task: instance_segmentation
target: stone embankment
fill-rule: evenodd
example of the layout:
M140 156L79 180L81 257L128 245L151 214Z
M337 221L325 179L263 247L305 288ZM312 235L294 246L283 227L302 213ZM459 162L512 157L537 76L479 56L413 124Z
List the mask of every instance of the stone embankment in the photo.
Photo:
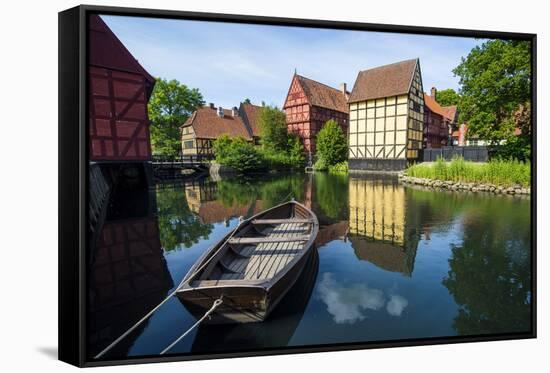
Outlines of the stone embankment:
M531 190L520 185L505 187L490 184L470 183L464 182L446 181L413 177L402 174L399 174L400 181L406 184L420 185L421 186L437 189L444 189L452 191L484 192L497 194L520 195L530 195Z

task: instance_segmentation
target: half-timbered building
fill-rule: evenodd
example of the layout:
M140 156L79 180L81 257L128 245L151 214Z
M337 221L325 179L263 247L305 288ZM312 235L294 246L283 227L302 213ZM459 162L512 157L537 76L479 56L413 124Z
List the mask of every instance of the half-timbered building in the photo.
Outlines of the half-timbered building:
M232 138L241 137L248 141L253 142L259 138L259 131L257 123L258 114L261 107L249 104L241 104L239 108L226 109L209 104L196 110L181 127L182 155L191 155L210 156L214 155L212 142L224 134Z
M346 85L342 84L340 90L302 76L295 73L292 79L283 108L285 112L287 126L289 133L294 133L301 137L303 141L304 147L311 161L315 153L315 139L317 134L324 124L331 119L335 120L340 126L345 134L347 134L348 124L348 117L347 97L349 93L346 90Z
M97 162L108 162L149 161L151 157L151 150L147 104L156 80L143 68L108 27L98 15L92 15L89 19L89 67L88 71L89 85L89 124L90 160Z
M449 137L449 122L443 109L435 99L434 95L424 94L425 107L423 135L423 148L440 148L443 146L447 145Z
M404 169L408 163L418 160L421 155L423 131L424 102L422 80L419 59L412 59L359 72L352 91L348 101L350 113L349 142L349 168L359 170L397 170Z

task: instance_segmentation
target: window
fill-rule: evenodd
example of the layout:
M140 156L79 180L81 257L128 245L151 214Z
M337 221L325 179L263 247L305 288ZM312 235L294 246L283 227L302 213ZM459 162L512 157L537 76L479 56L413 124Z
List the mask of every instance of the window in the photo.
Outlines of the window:
M194 148L194 144L193 140L188 140L190 141L184 141L183 144L184 149L192 149Z

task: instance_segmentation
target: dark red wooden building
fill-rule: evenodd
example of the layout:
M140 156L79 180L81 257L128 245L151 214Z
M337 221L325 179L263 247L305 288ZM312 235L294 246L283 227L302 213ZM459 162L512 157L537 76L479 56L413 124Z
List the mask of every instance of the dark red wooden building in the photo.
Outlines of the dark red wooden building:
M125 162L130 161L149 161L151 157L151 150L147 104L155 83L154 79L138 62L108 27L98 15L91 15L89 21L89 124L90 160L98 162L105 161Z
M346 90L346 85L343 83L341 89L339 90L318 82L296 74L294 74L283 108L286 115L286 121L289 132L297 134L303 139L304 146L311 160L315 153L315 138L317 134L326 121L333 119L337 121L341 127L345 135L347 136L349 117L349 111L347 103L347 98L349 94Z
M450 131L449 121L443 108L436 102L435 97L434 90L432 87L432 96L424 94L425 109L424 113L423 144L423 148L440 148L447 145L449 140L450 134L449 129Z

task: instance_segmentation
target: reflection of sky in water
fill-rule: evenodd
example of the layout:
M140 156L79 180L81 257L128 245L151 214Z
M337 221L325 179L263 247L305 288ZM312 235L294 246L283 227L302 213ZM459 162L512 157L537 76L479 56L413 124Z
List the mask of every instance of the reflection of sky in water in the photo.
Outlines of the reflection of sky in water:
M386 311L392 316L400 316L409 303L404 297L397 295L390 295L386 304L387 298L382 290L371 288L366 284L360 283L347 284L341 281L335 280L332 273L328 272L323 274L318 288L318 292L321 299L327 306L327 311L331 314L334 321L339 324L347 323L352 324L358 321L365 319L367 310L377 311L381 309L386 305Z
M291 191L295 198L311 206L321 222L318 247L319 267L312 293L307 295L306 306L295 313L291 308L264 324L224 328L207 335L231 346L278 347L282 345L295 346L496 333L529 330L531 294L529 286L530 240L529 201L490 195L450 194L406 188L392 181L359 179L317 173L309 176L291 174L267 180L229 181L156 190L157 216L145 218L159 226L158 248L146 261L136 263L138 272L132 273L131 280L140 281L145 274L150 277L160 272L152 264L165 261L163 272L168 271L171 279L155 296L162 300L168 288L176 286L201 253L221 239L237 222L236 216L253 214L280 202ZM156 354L196 321L178 300L168 301L138 332L130 336L125 348L113 352L112 357ZM141 298L116 298L116 306L97 314L97 319L117 325L125 321L129 326L158 303L157 299L140 299L149 295L137 293ZM174 347L174 352L194 352L197 331ZM116 330L91 346L98 350L118 336ZM89 335L102 336L106 329L99 324ZM110 283L96 283L98 290L109 291ZM127 278L116 278L116 285L122 288ZM134 221L116 221L120 225L135 225ZM115 265L115 258L110 258L109 265Z

